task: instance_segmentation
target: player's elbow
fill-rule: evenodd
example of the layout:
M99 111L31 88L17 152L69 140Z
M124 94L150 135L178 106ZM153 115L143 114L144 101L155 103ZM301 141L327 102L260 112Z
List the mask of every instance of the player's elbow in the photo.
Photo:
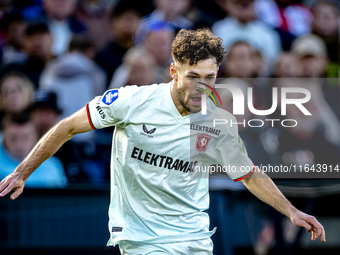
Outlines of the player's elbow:
M60 133L61 133L65 136L65 140L70 140L75 134L74 132L75 128L72 123L73 122L70 122L68 118L66 118L62 120L57 124L57 128L59 132Z
M66 133L67 133L68 137L72 138L75 135L91 131L94 129L93 126L90 125L88 117L86 111L85 107L72 115L61 121L61 125L63 126Z

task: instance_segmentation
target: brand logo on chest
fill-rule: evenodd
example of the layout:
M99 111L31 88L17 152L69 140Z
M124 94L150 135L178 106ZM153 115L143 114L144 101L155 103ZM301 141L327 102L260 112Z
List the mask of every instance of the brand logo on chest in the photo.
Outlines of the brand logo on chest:
M140 134L148 137L153 138L153 135L152 135L156 130L156 128L155 128L148 130L145 124L143 124L143 132L140 132Z

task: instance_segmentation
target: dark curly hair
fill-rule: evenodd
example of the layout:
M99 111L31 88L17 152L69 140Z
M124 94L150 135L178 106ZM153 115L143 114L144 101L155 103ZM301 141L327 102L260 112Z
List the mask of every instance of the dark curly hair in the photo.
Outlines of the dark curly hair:
M172 44L172 54L174 61L178 61L180 63L187 63L190 65L195 65L198 61L207 59L213 57L215 58L218 66L221 64L224 59L226 52L227 52L223 45L222 39L212 34L212 33L209 29L203 28L205 29L193 30L189 30L183 29L179 31L175 39Z

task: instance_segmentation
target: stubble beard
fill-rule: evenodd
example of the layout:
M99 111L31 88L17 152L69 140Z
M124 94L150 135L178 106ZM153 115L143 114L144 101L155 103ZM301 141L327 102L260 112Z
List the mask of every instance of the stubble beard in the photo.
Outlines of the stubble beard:
M179 88L177 88L176 91L176 97L177 99L180 103L184 109L190 113L191 112L190 109L190 104L189 102L187 103L184 102L185 93Z
M176 97L177 99L180 103L184 109L190 113L196 113L200 111L201 109L202 108L195 109L195 107L191 106L190 103L190 97L189 100L186 104L184 100L185 96L185 95L184 91L179 88L177 88L176 91Z

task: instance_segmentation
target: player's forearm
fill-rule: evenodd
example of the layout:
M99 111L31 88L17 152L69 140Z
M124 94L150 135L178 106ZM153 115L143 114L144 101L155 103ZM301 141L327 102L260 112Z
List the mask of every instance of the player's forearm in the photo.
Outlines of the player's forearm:
M251 177L244 180L243 181L244 184L248 189L250 191L261 200L266 203L270 205L283 214L290 218L298 211L282 193L277 187L274 183L266 174L259 172L255 171L251 176Z
M25 181L35 169L42 163L50 157L67 141L72 138L73 134L72 133L72 128L71 130L64 119L56 125L47 132L38 142L29 154L16 169L15 172L19 173L23 175Z

